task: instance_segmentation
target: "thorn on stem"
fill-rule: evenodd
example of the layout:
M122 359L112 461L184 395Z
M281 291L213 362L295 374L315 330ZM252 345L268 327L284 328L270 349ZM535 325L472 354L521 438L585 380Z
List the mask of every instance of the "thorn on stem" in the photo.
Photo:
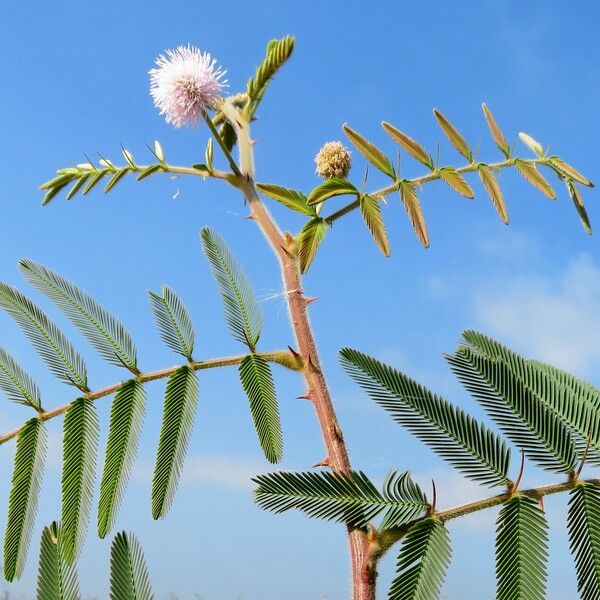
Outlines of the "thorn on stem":
M524 450L521 450L521 459L520 468L516 479L511 489L511 493L513 493L517 491L521 481L524 470L525 459L525 455Z
M544 498L543 496L539 496L537 500L538 500L538 504L539 508L542 512L545 512L544 503Z
M253 216L252 214L245 217L245 220L255 220L254 214Z
M302 358L301 357L301 356L295 349L288 345L288 348L290 352L294 357L296 359Z
M304 301L306 306L318 299L318 297L304 297Z
M330 461L329 457L326 457L326 458L319 462L314 465L313 464L313 468L320 467L329 467L330 465Z
M437 501L437 491L435 483L435 482L432 478L432 500L430 505L428 511L427 510L429 516L435 514Z

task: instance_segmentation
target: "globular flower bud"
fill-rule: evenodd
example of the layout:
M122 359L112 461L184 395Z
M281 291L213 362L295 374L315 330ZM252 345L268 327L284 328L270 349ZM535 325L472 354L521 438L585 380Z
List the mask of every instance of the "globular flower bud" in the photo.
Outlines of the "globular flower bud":
M348 176L351 166L351 157L350 153L341 142L337 141L326 142L315 157L316 173L320 176L326 179L335 178L340 178L344 179Z

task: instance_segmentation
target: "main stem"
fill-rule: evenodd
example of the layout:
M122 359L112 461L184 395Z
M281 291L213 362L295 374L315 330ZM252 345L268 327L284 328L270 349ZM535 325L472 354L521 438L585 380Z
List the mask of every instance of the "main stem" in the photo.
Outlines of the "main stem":
M302 372L307 386L306 396L314 406L324 439L327 452L326 465L336 472L347 473L351 472L351 465L329 391L321 366L317 348L307 312L307 300L303 294L301 278L295 254L257 194L253 181L249 177L240 181L240 187L250 208L252 216L259 226L272 248L281 267L285 296L299 352L304 360ZM368 533L362 529L348 527L352 574L352 600L375 600L375 591L376 577L375 564L370 555Z

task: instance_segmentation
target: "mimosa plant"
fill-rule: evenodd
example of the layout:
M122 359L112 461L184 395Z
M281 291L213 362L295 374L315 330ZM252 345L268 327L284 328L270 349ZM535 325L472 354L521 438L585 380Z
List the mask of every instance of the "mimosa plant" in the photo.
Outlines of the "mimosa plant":
M497 178L501 170L514 169L548 198L556 195L541 169L563 182L587 233L592 231L578 186L591 187L591 181L525 133L519 136L533 156L518 156L484 103L483 113L493 139L501 153L500 161L483 161L440 110L433 115L462 162L457 167L443 162L390 122L381 123L395 152L402 150L424 167L423 175L405 178L395 160L348 125L342 127L355 156L340 141L328 142L316 156L316 172L324 180L311 190L302 191L256 178L251 127L271 80L292 54L294 39L289 36L269 42L264 59L241 93L227 95L224 72L210 55L190 46L165 53L151 72L151 94L158 109L174 127L196 125L209 136L203 164L172 165L158 142L151 148L151 161L141 165L124 147L122 165L105 158L59 169L56 177L43 185L45 205L64 190L69 200L102 184L107 193L124 177L143 179L164 174L218 179L238 192L280 266L292 335L277 349L261 348L262 315L251 285L222 236L208 227L201 230L201 241L222 297L227 326L241 348L240 355L197 359L193 323L183 300L168 286L149 298L161 338L182 360L178 366L143 372L138 365L136 346L124 326L97 301L61 275L28 259L19 263L25 278L54 303L109 363L124 370L127 379L100 389L89 389L85 361L54 322L24 294L5 284L0 285L0 306L16 320L53 373L74 390L75 397L62 406L48 408L32 378L4 350L0 350L0 386L10 399L32 409L33 415L19 428L0 436L0 445L16 438L17 445L4 546L4 575L9 582L21 576L34 527L37 500L44 466L45 421L64 415L62 506L56 521L42 535L38 598L76 598L79 594L74 565L83 545L94 496L98 430L95 401L114 396L97 509L97 532L102 539L111 532L130 474L143 421L146 382L166 378L163 420L157 448L151 496L151 517L165 519L176 494L198 399L198 370L237 366L264 457L270 464L281 461L284 445L271 364L295 371L307 390L301 396L312 404L322 433L326 457L319 465L302 472L275 471L256 477L255 500L260 508L279 513L294 509L313 517L339 521L348 536L353 600L374 600L379 559L399 542L398 559L389 599L438 599L452 553L446 522L494 506L501 506L497 524L496 553L497 599L543 599L546 585L547 529L542 500L549 494L569 492L568 528L582 599L600 599L600 480L581 478L583 466L600 462L600 390L546 364L524 358L481 333L467 330L457 351L445 357L454 373L495 424L494 430L395 369L353 348L339 351L343 367L365 392L398 422L465 477L491 489L489 497L454 508L439 508L435 490L428 497L406 471L392 471L379 488L365 473L353 471L308 316L312 299L304 293L302 280L334 223L357 210L384 256L391 253L381 208L399 199L420 242L427 248L429 239L418 191L437 179L462 196L475 196L466 175L477 174L503 223L508 223L508 209ZM140 548L132 537L119 533L113 543L111 598L153 598ZM266 207L271 200L306 218L298 233L282 231ZM557 475L556 483L534 489L522 484L524 464L527 460ZM389 180L383 188L367 190L367 172L352 182L349 168L362 160Z

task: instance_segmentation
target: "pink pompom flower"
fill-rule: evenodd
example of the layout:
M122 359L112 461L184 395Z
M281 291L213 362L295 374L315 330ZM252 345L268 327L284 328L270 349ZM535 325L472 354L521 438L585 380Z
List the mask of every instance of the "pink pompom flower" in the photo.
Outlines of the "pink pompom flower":
M169 124L179 127L196 123L204 111L213 107L220 96L221 90L227 86L227 81L222 79L226 72L219 67L208 52L202 52L197 48L190 45L178 47L174 50L168 50L154 61L157 67L149 71L150 79L150 93L156 106Z

